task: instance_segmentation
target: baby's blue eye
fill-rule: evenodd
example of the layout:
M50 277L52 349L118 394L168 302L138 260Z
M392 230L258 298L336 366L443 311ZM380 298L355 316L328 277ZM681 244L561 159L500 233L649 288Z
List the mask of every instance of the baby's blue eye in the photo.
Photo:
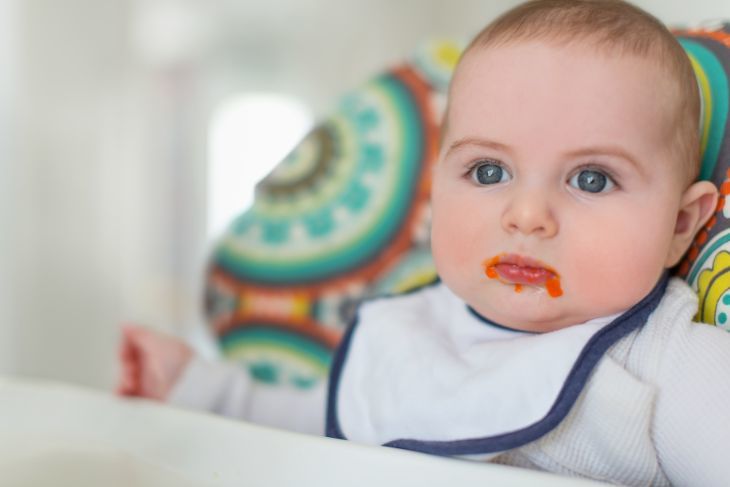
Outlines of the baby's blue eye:
M481 163L472 170L472 179L477 183L481 185L489 185L507 181L511 179L511 177L507 171L501 166L495 163Z
M601 171L589 169L585 169L572 176L569 182L570 185L576 188L589 193L598 193L610 191L615 187L615 183L610 177Z

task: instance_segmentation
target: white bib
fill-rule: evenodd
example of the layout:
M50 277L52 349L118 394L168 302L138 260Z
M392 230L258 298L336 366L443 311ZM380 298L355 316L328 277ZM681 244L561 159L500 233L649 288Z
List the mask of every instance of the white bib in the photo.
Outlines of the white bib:
M534 440L557 426L577 398L596 363L611 344L644 322L662 295L656 289L641 303L622 315L613 315L548 333L534 334L506 329L490 323L474 313L443 284L439 283L408 295L376 300L362 306L356 323L345 339L333 366L328 413L328 434L368 444L388 445L433 453L470 455L500 452Z

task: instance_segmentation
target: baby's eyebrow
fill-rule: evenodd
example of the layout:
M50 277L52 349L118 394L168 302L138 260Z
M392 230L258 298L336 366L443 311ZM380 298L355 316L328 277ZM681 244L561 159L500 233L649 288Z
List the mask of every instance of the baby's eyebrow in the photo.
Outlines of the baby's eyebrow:
M606 155L617 157L626 161L633 165L636 170L643 173L643 169L636 158L629 152L620 146L605 145L607 146L591 146L570 151L565 154L569 157L582 157Z
M622 147L613 145L599 145L595 146L590 146L568 151L564 154L569 158L596 156L604 155L617 157L625 160L635 167L639 172L643 172L641 166L633 155ZM446 155L463 147L473 145L497 150L512 155L513 151L511 147L505 144L484 138L474 137L466 137L457 140L452 143L447 150Z
M466 137L455 141L450 145L446 153L448 154L465 146L474 145L493 149L507 153L512 155L512 151L510 147L506 145L489 139L474 137Z

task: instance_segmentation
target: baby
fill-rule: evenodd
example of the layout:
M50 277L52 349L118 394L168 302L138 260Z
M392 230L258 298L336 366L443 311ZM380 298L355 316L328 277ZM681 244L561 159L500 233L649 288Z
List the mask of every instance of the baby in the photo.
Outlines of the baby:
M433 175L432 251L440 281L410 294L374 300L361 306L335 357L326 396L326 431L328 436L443 455L460 456L631 485L724 485L730 474L724 452L730 437L730 382L730 335L716 328L692 323L698 300L686 283L668 275L717 206L717 190L710 182L695 182L699 169L699 94L689 60L673 36L654 18L630 4L612 0L545 0L525 3L501 16L477 35L460 60L451 84L440 159ZM122 394L161 398L262 422L316 433L322 426L325 390L286 396L264 389L256 390L242 371L193 359L190 350L174 340L132 326L124 332Z

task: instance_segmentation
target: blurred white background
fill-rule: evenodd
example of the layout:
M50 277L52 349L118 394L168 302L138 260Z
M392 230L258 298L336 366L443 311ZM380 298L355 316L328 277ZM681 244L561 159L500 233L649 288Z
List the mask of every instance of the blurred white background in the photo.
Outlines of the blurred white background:
M254 180L268 170L256 162L286 152L294 139L329 108L340 94L411 52L421 40L436 37L468 38L497 14L518 1L434 0L9 0L0 0L0 374L51 378L109 389L115 380L118 324L123 321L139 322L185 336L202 326L201 302L203 274L212 236L232 214L247 203ZM730 3L726 0L645 0L636 2L672 26L693 25L705 20L730 18ZM251 103L266 103L280 105L292 127L270 154L246 152L252 141L270 136L248 131L245 113L254 113ZM260 130L271 126L262 119Z

